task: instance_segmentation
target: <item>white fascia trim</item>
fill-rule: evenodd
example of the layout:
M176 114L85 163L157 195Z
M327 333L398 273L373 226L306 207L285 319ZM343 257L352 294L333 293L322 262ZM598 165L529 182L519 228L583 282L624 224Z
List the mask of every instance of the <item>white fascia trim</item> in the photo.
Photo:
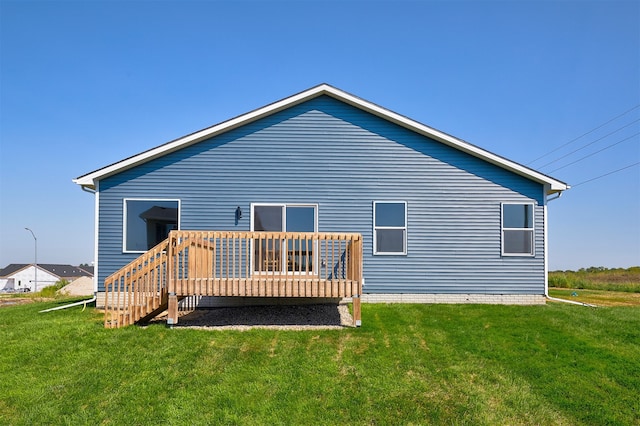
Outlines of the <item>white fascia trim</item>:
M321 84L310 89L205 129L175 140L77 178L72 181L84 187L95 188L95 182L100 179L206 139L228 131L321 95L328 95L346 103L450 146L533 180L550 186L549 194L568 189L569 185L475 146L365 100L326 84Z

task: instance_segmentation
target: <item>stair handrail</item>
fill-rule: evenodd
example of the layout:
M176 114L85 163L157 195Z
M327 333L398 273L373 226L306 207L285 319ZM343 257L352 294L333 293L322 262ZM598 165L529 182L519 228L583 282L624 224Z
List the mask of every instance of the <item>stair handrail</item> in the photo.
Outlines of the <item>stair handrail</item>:
M168 238L161 242L126 265L105 279L105 315L104 322L106 328L120 327L134 323L150 312L158 308L167 297L167 284L169 280L168 269L169 250L170 246Z

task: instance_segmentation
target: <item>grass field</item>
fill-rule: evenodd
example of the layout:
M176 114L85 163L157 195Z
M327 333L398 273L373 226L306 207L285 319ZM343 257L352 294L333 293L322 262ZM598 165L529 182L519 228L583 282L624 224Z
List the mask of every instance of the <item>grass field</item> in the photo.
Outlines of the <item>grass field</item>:
M113 425L194 424L503 424L586 425L609 424L632 425L640 422L640 308L618 307L592 308L554 303L532 307L472 305L363 305L363 327L358 329L287 331L281 330L217 331L190 329L167 329L164 325L107 330L102 327L102 316L94 309L73 308L41 315L37 311L63 302L57 301L0 307L0 339L3 351L0 366L0 424L109 424Z
M621 292L640 293L640 266L635 267L611 269L594 267L583 269L576 271L554 271L549 273L549 286L559 288L582 289L612 291Z

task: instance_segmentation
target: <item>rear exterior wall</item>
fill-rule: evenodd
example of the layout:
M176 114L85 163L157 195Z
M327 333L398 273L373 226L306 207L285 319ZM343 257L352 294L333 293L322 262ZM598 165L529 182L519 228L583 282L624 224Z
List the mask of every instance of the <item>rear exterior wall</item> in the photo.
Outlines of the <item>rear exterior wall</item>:
M98 291L104 291L104 279L135 258L137 254L123 253L123 198L180 199L180 228L199 230L250 230L250 203L318 204L318 231L323 232L358 232L364 237L364 294L544 294L545 284L544 251L544 186L326 96L322 96L99 181L98 242ZM407 201L408 254L387 256L373 255L373 201ZM503 202L535 203L535 257L502 257L501 252L501 206ZM234 212L239 205L244 215L236 225Z

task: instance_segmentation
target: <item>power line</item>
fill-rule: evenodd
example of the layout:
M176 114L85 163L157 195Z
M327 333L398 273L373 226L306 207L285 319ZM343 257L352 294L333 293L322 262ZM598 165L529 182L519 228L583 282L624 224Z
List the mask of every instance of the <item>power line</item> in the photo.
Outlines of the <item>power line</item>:
M607 146L599 150L578 159L574 161L563 166L562 166L550 171L549 174L567 167L583 160L599 153L605 150L617 145L630 139L640 134L640 132L639 132L617 142Z
M607 173L590 179L579 183L572 186L572 188L574 188L592 181L605 177L610 175L624 170L635 166L640 165L640 161L635 163L616 170Z
M573 154L592 145L597 142L611 135L616 133L625 128L628 127L637 122L640 121L640 118L629 123L624 126L617 129L591 142L562 156L543 165L538 167L538 169L543 168Z
M616 116L595 128L575 138L553 150L527 163L529 165L557 151L564 147L593 132L601 128L615 120L621 117L638 108L640 108L640 104L639 104Z

